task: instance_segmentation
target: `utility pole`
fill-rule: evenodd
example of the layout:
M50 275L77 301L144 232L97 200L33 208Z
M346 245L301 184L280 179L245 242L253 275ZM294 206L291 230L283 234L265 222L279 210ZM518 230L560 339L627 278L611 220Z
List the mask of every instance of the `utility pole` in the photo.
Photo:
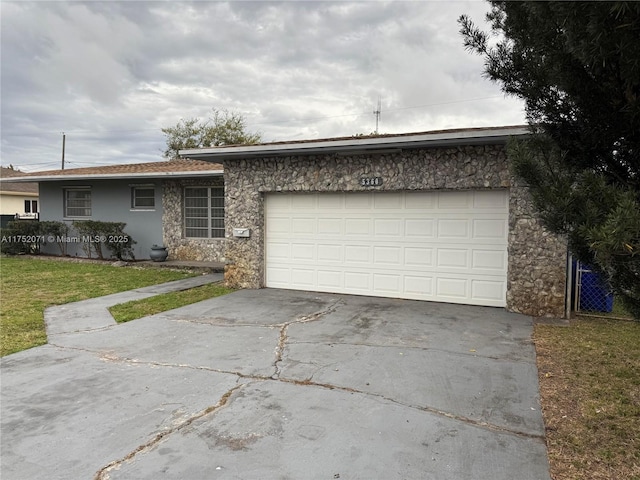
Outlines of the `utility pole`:
M377 105L377 109L373 111L373 114L376 115L376 125L375 129L374 134L378 135L379 120L381 112L381 99L379 96Z
M64 132L62 132L62 152L61 169L64 170L65 166L65 147L66 137Z

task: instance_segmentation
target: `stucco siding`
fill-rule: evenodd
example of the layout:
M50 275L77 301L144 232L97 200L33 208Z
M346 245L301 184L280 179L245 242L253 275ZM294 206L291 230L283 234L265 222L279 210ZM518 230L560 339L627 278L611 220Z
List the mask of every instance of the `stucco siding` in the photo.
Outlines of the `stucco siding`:
M25 206L24 204L25 200L38 200L38 194L18 193L2 193L0 196L0 214L5 215L15 215L16 213L21 215L25 213Z
M148 180L138 182L123 180L95 180L87 181L45 182L40 183L40 221L63 221L69 225L75 220L90 220L126 223L125 231L137 242L134 246L134 252L136 259L148 259L150 248L153 244L162 244L162 194L160 181ZM91 217L73 218L64 216L64 188L79 187L90 187L91 193ZM153 185L155 189L155 207L151 209L131 209L131 188L135 185ZM73 256L81 256L85 255L79 244L73 243L67 243L67 254ZM60 254L59 248L55 245L46 245L43 249L45 253Z

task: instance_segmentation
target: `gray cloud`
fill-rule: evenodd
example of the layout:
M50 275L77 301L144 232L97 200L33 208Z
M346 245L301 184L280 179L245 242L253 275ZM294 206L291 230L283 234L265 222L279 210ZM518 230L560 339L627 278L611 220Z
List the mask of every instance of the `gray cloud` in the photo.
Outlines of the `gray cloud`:
M62 130L67 133L67 160L73 165L92 165L160 160L165 141L160 129L187 117L206 117L213 106L243 113L251 129L260 131L266 141L338 136L372 132L375 127L373 111L379 95L383 101L380 131L390 133L446 128L513 124L525 121L520 101L503 98L499 88L481 77L482 60L464 51L455 19L464 12L481 22L489 6L482 2L315 2L311 1L263 2L72 1L46 2L2 1L2 163L35 170L59 166Z

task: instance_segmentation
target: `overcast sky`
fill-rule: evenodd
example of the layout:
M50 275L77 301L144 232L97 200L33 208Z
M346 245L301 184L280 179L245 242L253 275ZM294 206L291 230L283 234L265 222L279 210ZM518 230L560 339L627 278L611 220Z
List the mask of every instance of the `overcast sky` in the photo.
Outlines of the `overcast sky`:
M1 1L1 163L29 171L61 168L62 132L66 133L66 167L72 167L160 161L165 144L161 128L174 125L182 118L206 118L213 107L242 113L251 132L260 132L264 141L297 140L368 134L375 130L374 108L381 97L380 133L406 133L451 128L524 124L522 102L504 96L497 85L482 77L483 59L464 50L456 18L466 12L481 24L490 5L481 1L342 2L312 1L263 2L163 1Z

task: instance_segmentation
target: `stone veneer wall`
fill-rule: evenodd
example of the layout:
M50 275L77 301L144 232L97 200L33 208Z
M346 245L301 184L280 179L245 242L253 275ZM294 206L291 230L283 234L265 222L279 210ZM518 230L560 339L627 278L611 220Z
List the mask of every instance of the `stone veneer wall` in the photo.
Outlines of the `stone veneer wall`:
M210 261L225 262L225 238L204 239L184 238L184 230L183 217L184 207L183 195L185 186L214 186L225 185L222 176L193 179L167 180L163 181L163 238L164 246L168 247L170 260Z
M225 280L228 285L243 288L260 288L264 286L264 194L270 192L310 192L422 190L445 189L510 189L510 215L509 213L507 310L534 316L564 317L566 270L566 244L543 229L534 215L526 188L516 182L510 173L504 145L487 145L407 150L396 153L348 155L335 154L230 160L225 162L226 204L226 227L227 231ZM360 187L359 178L377 176L384 178L383 186L372 188ZM234 227L251 228L251 238L233 238L231 232Z

